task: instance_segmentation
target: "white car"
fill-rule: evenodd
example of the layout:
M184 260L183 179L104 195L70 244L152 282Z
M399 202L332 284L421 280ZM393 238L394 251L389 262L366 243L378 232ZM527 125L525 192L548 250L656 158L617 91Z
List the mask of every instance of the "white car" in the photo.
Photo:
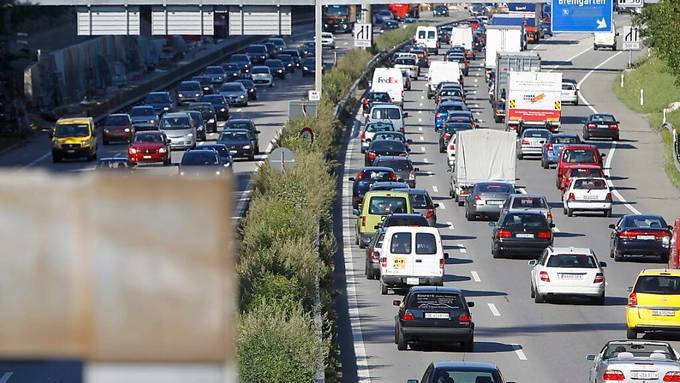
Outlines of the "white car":
M569 186L565 191L563 195L563 211L569 217L573 216L574 211L600 211L604 213L605 217L610 217L612 212L612 199L611 190L605 178L594 177L592 178L573 178Z
M253 83L257 86L273 86L273 77L270 68L267 66L253 66L251 71L252 79Z
M537 260L531 260L527 263L531 266L531 297L538 303L544 303L548 297L561 296L581 296L590 298L599 305L603 305L605 301L605 280L603 268L607 263L599 261L591 249L585 248L568 248L548 247Z
M447 145L446 149L446 153L447 163L449 167L453 167L455 163L456 153L456 135L453 135L450 139Z
M333 34L329 32L322 32L321 34L321 38L322 46L325 47L330 47L331 49L335 49L336 45L335 38Z
M578 97L579 90L575 81L571 80L563 80L562 85L561 100L562 104L569 103L574 105L578 105L579 101L579 95Z
M382 131L395 131L393 124L387 120L382 121L378 121L368 122L364 127L364 129L361 134L361 153L365 153L366 150L370 145L376 133Z
M410 78L417 79L419 75L420 71L418 64L417 58L400 56L395 59L393 67L396 68L407 71Z
M668 342L641 340L614 340L607 343L597 355L588 355L586 359L594 362L589 371L588 383L601 383L617 381L618 383L669 382L680 380L680 365L677 354Z
M523 159L524 156L531 155L541 156L542 154L543 146L548 139L551 133L547 129L533 128L527 128L522 131L521 135L518 136L516 141L517 151L516 149L518 159Z

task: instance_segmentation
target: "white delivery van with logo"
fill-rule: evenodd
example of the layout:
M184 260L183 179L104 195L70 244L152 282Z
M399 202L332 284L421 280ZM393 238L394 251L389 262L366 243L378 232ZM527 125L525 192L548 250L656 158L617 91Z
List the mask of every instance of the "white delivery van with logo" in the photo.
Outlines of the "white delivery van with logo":
M393 103L401 105L403 101L403 77L400 68L375 68L373 78L371 85L371 90L375 92L385 92L389 94Z

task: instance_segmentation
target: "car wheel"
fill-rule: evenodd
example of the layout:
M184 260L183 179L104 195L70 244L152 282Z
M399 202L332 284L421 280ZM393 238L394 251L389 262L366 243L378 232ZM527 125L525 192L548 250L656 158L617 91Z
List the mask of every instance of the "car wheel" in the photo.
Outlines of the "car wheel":
M569 217L573 217L573 209L571 209L567 208L567 216Z
M358 244L360 249L365 249L367 246L363 241L359 240L359 244Z
M462 351L467 352L474 352L474 336L472 335L464 342L462 342Z
M594 298L594 304L598 305L602 305L601 306L605 304L605 295L604 293L600 295L599 296Z
M172 164L172 162L170 157L169 157L164 161L164 165L167 166L173 165Z
M575 106L578 106L579 105L579 101L578 96L576 100L574 103Z
M546 160L542 159L541 164L542 168L545 169L549 169L549 166Z
M366 277L368 280L372 279L373 276L372 273L369 268L368 263L366 263L365 266L365 273Z
M544 295L540 294L539 294L536 290L534 298L535 303L539 303L537 304L543 303L545 302L545 298Z
M612 139L615 141L619 141L619 135L617 135Z
M533 285L534 284L531 284L530 289L530 296L532 299L535 298L535 291Z
M355 234L355 245L359 245L359 236Z
M517 159L521 160L523 159L523 155L521 151L518 151L517 154Z
M567 215L567 208L563 206L563 214L566 215Z
M406 340L404 337L403 333L399 327L397 327L395 331L396 331L396 337L397 349L401 351L407 350L408 345L407 344Z
M388 293L388 286L381 282L380 284L381 290L381 295L387 295Z
M254 161L255 159L255 154L254 152L250 154L248 158L250 162L251 161Z
M501 258L502 257L502 253L501 253L500 249L499 249L494 245L492 245L492 257L495 259Z
M626 333L627 340L628 339L637 339L637 331L634 329L627 328Z
M611 217L612 214L612 210L610 209L604 211L604 216L607 217Z
M595 45L593 45L593 48L596 52L598 49L599 48Z
M616 262L623 261L624 257L624 255L620 252L616 250L614 250L614 261Z
M499 123L501 122L501 120L499 116L495 115L494 116L494 122Z
M583 137L585 140L589 140L590 138L590 136L587 130L584 130L583 133Z
M439 152L441 153L445 153L445 148L440 145L439 148Z

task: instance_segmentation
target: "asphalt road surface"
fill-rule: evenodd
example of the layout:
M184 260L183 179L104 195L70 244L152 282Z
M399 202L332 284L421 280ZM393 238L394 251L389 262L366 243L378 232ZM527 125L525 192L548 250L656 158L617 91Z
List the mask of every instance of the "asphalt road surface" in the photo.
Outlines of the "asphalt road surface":
M492 259L491 254L491 229L485 221L466 222L463 210L449 196L448 175L445 155L438 152L438 138L433 129L433 101L426 98L424 72L405 97L407 136L413 140L411 157L419 170L416 187L427 189L440 206L436 214L445 249L450 255L445 270L445 285L463 289L468 300L476 303L471 314L475 325L475 353L465 353L455 348L398 351L394 342L394 319L397 309L391 303L401 295L381 295L379 281L366 279L364 272L365 251L354 244L354 221L351 204L351 182L346 179L354 174L364 165L358 136L363 118L358 115L347 150L342 185L342 238L340 254L345 260L336 264L336 275L344 273L346 292L338 307L346 307L348 315L341 313L340 327L345 381L374 382L404 382L409 378L420 379L429 362L439 360L495 361L500 367L506 380L520 382L572 382L588 380L589 362L585 360L586 354L598 352L608 340L626 338L624 309L627 301L627 288L641 269L664 265L639 261L614 262L609 256L609 223L615 223L620 216L632 212L648 212L662 214L670 224L680 213L680 194L664 175L662 147L656 134L650 131L643 118L629 111L615 98L611 85L628 62L628 52L592 51L592 35L564 33L531 48L541 53L544 70L561 71L565 77L579 81L582 95L579 106L562 105L562 131L580 134L583 118L596 111L613 113L621 122L621 140L615 143L608 141L593 141L606 156L605 163L615 188L613 217L579 215L568 219L562 212L560 195L554 184L555 169L541 169L540 159L517 160L518 184L526 186L528 191L546 194L552 206L555 219L555 246L590 247L609 266L605 270L606 282L606 306L595 306L576 299L537 305L530 297L530 269L526 259ZM483 54L473 64L466 82L468 105L483 121L482 127L504 129L503 125L493 122L484 75ZM680 347L680 338L666 338L676 349ZM617 25L629 24L629 18L620 17Z

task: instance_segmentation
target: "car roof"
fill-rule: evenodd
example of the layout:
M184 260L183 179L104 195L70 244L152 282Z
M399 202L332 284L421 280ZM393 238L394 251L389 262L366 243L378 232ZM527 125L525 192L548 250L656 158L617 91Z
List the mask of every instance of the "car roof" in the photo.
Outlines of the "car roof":
M459 368L474 369L486 371L497 371L498 369L496 365L492 363L486 362L457 361L438 361L432 363L435 368ZM437 287L440 289L442 287Z
M146 95L169 95L169 92L167 91L153 91L155 92L150 92Z
M370 109L379 108L387 108L402 109L398 106L390 103L378 103L371 107L373 108Z
M414 286L410 288L409 292L426 292L424 293L433 292L443 292L450 293L463 294L462 290L458 288L454 287L444 286L432 286L422 285L420 286Z
M397 156L380 156L379 155L378 160L396 160L405 161L409 161L411 160L407 157ZM387 141L386 139L385 141Z
M162 118L171 117L188 117L188 115L189 111L181 111L179 112L173 112L167 113L162 116Z
M565 255L574 254L593 255L592 249L588 248L566 247L548 247L549 251L554 255Z
M394 213L389 215L391 217L395 217L400 218L398 217L409 218L423 218L422 214L416 213Z
M565 146L563 150L584 150L582 149L590 150L594 149L597 150L597 146L590 144L569 144Z
M237 122L241 123L246 122L252 123L253 121L252 119L238 118L232 119L230 118L226 123L228 124L233 122Z
M509 196L509 198L540 198L547 199L545 195L537 193L528 193L524 194L520 193L514 193Z
M89 124L92 118L88 117L73 117L71 118L62 118L58 119L56 123L59 124Z
M405 188L401 189L394 189L394 191L402 191L406 192L410 194L429 194L427 191L427 190L421 188L415 189L417 188Z
M365 171L369 170L376 171L393 171L393 169L389 167L371 166L365 166L367 167L363 167L360 171Z
M663 275L668 276L680 277L680 269L644 269L637 275L640 276L659 276Z
M365 195L364 199L366 200L366 198L371 197L377 196L380 197L388 197L392 196L408 198L408 193L403 192L391 191L368 191Z

